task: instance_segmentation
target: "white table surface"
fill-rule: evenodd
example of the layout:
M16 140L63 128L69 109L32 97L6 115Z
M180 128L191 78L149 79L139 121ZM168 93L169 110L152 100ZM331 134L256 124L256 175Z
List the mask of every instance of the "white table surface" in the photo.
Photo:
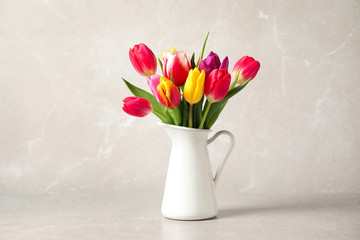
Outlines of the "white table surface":
M174 221L162 217L160 211L162 195L158 193L94 194L25 195L0 195L0 239L111 239L198 239L317 239L360 239L360 194L279 194L230 194L218 197L220 212L216 218L203 221Z

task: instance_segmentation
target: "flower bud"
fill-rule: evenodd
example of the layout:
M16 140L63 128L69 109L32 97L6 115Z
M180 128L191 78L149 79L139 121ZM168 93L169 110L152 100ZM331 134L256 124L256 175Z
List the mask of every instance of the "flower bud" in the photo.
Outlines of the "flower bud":
M128 97L123 100L123 107L122 109L128 114L137 117L143 117L147 115L151 112L152 112L152 107L149 101L143 98L137 97L135 97L131 96L133 97Z
M216 69L212 71L208 77L205 82L204 93L206 95L207 99L210 103L217 102L221 101L226 95L229 89L231 78L230 74L229 74L227 69Z
M200 72L197 67L195 67L194 70L190 70L189 74L184 86L184 97L187 102L191 104L194 104L200 101L202 97L204 92L205 72L203 69L200 74Z
M156 58L152 51L145 45L145 44L141 43L137 45L136 45L132 48L129 49L129 57L132 64L136 71L140 74L144 76L150 76L155 74L157 69L157 63Z
M190 60L186 52L182 51L177 51L174 49L171 51L164 51L162 55L163 63L163 67L164 75L167 79L171 79L171 75L172 77L175 85L179 87L183 85L184 85L191 67Z
M248 56L245 56L238 60L233 69L232 74L232 75L235 80L236 75L239 74L237 81L237 84L241 84L246 81L250 79L254 79L260 67L260 63L253 58Z
M181 94L178 88L168 79L164 77L160 77L160 82L157 87L157 93L159 100L160 103L164 106L168 108L173 108L177 106L180 103L181 99Z

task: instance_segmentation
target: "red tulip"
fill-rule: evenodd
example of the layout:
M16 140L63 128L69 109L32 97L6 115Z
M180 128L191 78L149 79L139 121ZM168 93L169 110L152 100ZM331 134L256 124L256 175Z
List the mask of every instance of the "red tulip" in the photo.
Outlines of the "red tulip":
M168 108L173 108L177 106L180 102L181 98L181 94L177 87L168 79L164 77L162 77L161 76L159 85L157 87L157 93L159 100L159 102L163 105Z
M171 51L164 51L162 56L163 62L163 66L164 76L169 79L171 79L171 75L173 78L174 84L179 87L183 85L184 85L191 67L190 60L186 52L182 51L177 51L174 49Z
M214 69L207 78L205 82L204 93L206 95L207 99L210 103L217 102L221 101L226 95L229 89L231 78L230 74L229 74L227 69Z
M232 73L234 80L239 71L239 76L237 82L237 84L241 84L246 81L250 79L254 79L260 67L260 63L253 58L248 56L244 56L236 63L233 69Z
M130 115L137 117L143 117L147 115L151 112L152 112L152 107L149 101L143 98L137 97L128 97L123 100L123 110Z
M157 61L155 56L151 50L145 45L145 44L141 43L135 46L131 49L130 47L129 53L129 57L132 64L136 71L140 74L144 76L150 76L155 74L157 69Z

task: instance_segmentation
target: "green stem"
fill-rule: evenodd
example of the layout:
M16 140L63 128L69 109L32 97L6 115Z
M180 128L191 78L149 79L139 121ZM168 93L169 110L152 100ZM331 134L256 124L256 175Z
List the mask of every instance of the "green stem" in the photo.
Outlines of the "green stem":
M189 127L192 128L193 126L193 104L190 104L189 111Z
M237 81L236 80L232 82L229 88L229 91L233 89L235 86Z
M209 102L206 106L206 107L202 120L200 124L199 129L202 129L204 124L209 111L212 103Z
M236 75L235 79L231 84L229 88L229 91L233 89L235 86L237 82L240 72L239 70Z

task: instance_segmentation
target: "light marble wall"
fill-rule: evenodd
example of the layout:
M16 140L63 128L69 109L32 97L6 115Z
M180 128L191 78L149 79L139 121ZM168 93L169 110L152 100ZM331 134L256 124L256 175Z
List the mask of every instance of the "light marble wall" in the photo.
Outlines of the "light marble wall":
M360 2L348 0L262 1L165 1L71 0L67 1L45 0L0 0L0 193L62 193L71 192L154 191L162 192L164 184L170 148L169 138L153 115L140 120L122 113L122 99L130 94L121 81L121 76L146 89L145 79L137 74L128 60L128 49L139 42L145 42L158 57L164 49L176 48L182 50L199 52L206 33L210 31L206 54L212 49L222 57L229 56L231 69L240 56L249 55L260 61L262 66L255 80L229 103L213 130L228 129L236 135L237 145L225 168L219 186L219 191L261 192L328 192L333 193L360 192L360 122L360 88L358 82L360 78ZM223 139L211 151L215 165L227 140Z

